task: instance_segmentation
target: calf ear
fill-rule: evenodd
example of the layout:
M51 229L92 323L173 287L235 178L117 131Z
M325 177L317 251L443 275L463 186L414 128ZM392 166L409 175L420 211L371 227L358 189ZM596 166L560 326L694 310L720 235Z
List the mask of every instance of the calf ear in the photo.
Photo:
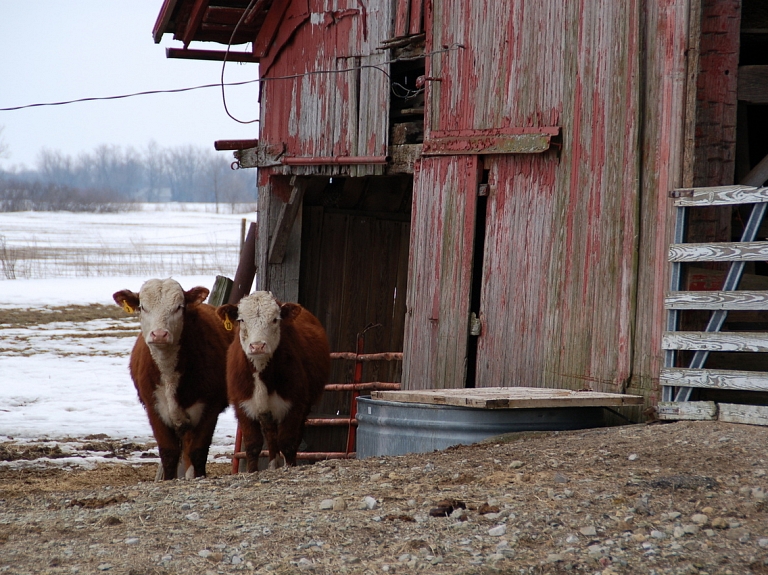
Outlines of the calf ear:
M139 306L139 295L129 290L121 290L113 294L113 300L128 313L133 313Z
M284 320L292 320L296 318L301 312L303 308L300 304L294 303L285 303L281 305L281 318Z
M233 329L235 320L237 320L238 312L237 306L232 304L226 304L217 308L216 311L217 316L223 321L225 327L228 331Z
M192 288L184 293L185 297L185 302L187 306L192 307L196 306L200 304L207 298L209 294L209 290L204 287L198 286Z

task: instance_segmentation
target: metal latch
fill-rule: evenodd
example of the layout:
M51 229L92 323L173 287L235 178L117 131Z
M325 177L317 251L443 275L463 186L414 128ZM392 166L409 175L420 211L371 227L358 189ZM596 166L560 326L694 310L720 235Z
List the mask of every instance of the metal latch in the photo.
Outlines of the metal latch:
M677 199L678 198L692 198L694 195L694 189L680 189L673 189L668 192L669 198Z
M472 312L470 318L470 336L480 336L482 328L482 323L480 319L475 312Z

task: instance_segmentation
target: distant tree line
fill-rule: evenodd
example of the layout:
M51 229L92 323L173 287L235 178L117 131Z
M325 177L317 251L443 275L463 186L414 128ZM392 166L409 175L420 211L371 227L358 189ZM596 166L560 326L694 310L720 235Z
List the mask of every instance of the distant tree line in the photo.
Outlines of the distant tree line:
M230 159L220 153L192 146L162 148L153 141L141 152L117 146L103 145L76 158L51 150L44 150L39 154L35 170L0 171L0 211L59 209L76 210L76 206L91 210L87 206L100 203L108 210L107 204L130 202L160 202L164 201L221 203L226 204L251 203L257 201L255 170L231 170Z

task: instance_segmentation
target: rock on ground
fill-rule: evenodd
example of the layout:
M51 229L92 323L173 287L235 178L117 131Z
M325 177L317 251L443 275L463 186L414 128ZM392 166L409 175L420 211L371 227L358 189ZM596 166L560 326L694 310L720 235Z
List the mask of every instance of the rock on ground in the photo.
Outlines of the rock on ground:
M0 573L210 574L242 572L264 574L312 573L539 574L557 573L730 575L768 572L767 428L708 422L680 422L556 433L512 434L485 443L426 454L344 461L336 460L255 474L228 475L228 465L214 465L210 477L192 481L152 482L156 465L105 464L94 470L0 467Z

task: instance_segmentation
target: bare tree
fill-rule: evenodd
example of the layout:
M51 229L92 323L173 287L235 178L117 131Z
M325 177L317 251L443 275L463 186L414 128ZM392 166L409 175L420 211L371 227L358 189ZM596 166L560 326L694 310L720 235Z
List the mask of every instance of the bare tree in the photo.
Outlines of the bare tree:
M0 126L0 159L9 158L10 154L9 147L2 135L5 128L5 126Z
M76 177L73 162L71 158L57 150L52 150L44 148L38 153L37 164L38 171L45 180L60 185L74 185L76 182Z
M144 177L144 181L146 188L146 201L155 202L160 200L162 189L168 187L167 158L167 152L159 147L156 141L151 140L148 144L143 155Z

